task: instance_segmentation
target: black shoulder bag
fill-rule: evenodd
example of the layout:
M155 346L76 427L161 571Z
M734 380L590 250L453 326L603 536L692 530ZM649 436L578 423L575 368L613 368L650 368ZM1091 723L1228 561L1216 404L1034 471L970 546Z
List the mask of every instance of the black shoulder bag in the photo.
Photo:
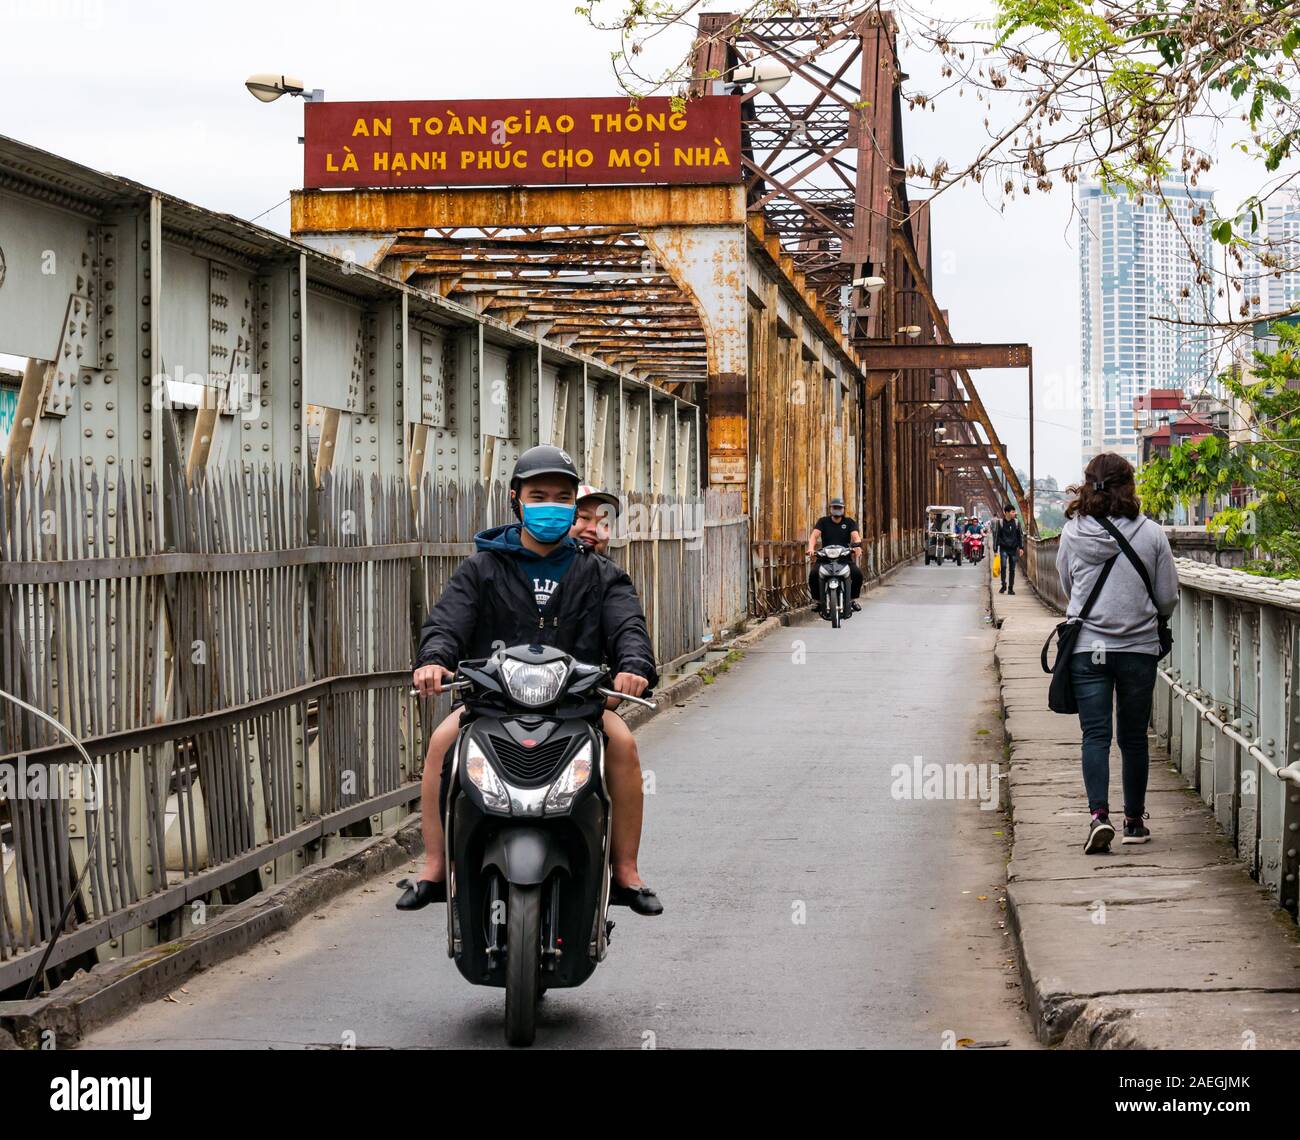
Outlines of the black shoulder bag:
M1083 625L1095 602L1119 555L1115 554L1105 562L1099 576L1078 616L1059 623L1049 636L1043 647L1040 660L1043 671L1052 675L1048 695L1048 706L1051 711L1063 714L1076 714L1078 709L1073 689L1070 667L1076 644ZM1057 640L1057 655L1054 665L1048 666L1047 656L1054 636Z
M1161 658L1169 654L1173 646L1173 634L1168 617L1160 614L1147 568L1129 543L1120 532L1108 519L1097 517L1096 521L1101 525L1114 537L1129 560L1140 575L1157 614L1157 624Z

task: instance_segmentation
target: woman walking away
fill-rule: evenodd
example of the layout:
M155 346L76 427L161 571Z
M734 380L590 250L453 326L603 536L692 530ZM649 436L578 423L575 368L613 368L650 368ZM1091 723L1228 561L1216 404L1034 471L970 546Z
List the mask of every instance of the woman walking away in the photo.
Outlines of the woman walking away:
M1149 758L1147 733L1161 645L1158 616L1171 614L1177 601L1178 581L1168 540L1159 524L1141 515L1131 464L1115 453L1095 456L1085 469L1083 483L1073 486L1058 551L1058 573L1069 600L1067 617L1078 617L1095 586L1100 589L1080 632L1069 668L1082 729L1082 768L1091 816L1084 853L1107 852L1116 832L1109 818L1109 756L1112 738L1112 713L1115 709L1115 735L1121 752L1124 805L1123 844L1148 842L1145 805Z

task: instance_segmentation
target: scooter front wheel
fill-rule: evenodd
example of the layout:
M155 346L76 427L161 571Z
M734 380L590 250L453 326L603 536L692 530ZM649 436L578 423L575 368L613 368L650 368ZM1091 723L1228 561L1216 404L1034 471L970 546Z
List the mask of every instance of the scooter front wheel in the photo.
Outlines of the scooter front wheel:
M530 1046L535 1039L536 1011L539 994L541 919L541 885L509 885L507 935L505 1035L508 1044L514 1046Z
M838 591L831 604L830 611L831 624L834 629L839 629L841 624L841 603Z

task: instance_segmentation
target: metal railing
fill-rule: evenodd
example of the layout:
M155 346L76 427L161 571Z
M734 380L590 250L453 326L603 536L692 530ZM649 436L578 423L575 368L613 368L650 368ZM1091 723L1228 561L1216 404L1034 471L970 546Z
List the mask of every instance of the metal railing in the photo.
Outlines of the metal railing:
M1057 556L1059 549L1059 536L1046 539L1028 537L1025 548L1024 573L1040 598L1059 612L1064 613L1068 606L1068 599L1061 585L1057 569Z
M704 548L704 612L705 624L713 638L721 638L726 630L733 630L749 613L750 550L749 519L744 510L743 497L739 492L708 489L705 495Z
M704 542L702 503L694 497L678 497L638 492L625 492L622 529L626 537L611 543L610 556L627 571L641 599L658 664L678 659L703 644L704 622L703 610Z
M1251 871L1286 908L1296 915L1300 846L1300 694L1297 690L1296 667L1300 618L1300 583L1279 581L1177 558L1181 596L1173 620L1175 644L1170 659L1160 668L1152 726L1189 784L1197 789Z
M127 471L84 472L71 464L61 470L28 471L0 496L0 688L45 711L83 742L94 766L90 772L69 771L77 758L50 726L7 700L0 711L0 896L0 992L29 979L70 901L73 929L59 938L48 965L70 969L183 934L203 914L184 905L218 891L222 902L238 901L322 858L324 837L359 824L365 831L394 821L417 796L422 740L420 713L406 697L412 648L413 580L438 581L440 567L471 549L445 537L470 533L485 518L486 496L469 490L439 497L426 483L424 512L413 512L407 486L340 476L313 488L300 469L211 469L188 486L179 475L163 499L167 518L149 517L145 476Z

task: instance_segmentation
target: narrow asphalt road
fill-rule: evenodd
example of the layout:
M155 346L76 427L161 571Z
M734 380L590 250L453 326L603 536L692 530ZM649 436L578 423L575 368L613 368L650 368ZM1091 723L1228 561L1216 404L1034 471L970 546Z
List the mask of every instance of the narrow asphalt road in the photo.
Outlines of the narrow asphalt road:
M654 774L641 867L665 903L666 914L650 920L620 909L609 956L585 987L548 993L539 1017L538 1047L940 1047L960 1039L1032 1047L1002 908L1007 818L973 799L909 798L894 765L1000 762L1002 743L986 608L985 567L907 567L864 598L863 610L838 632L821 622L778 630L691 702L661 714L638 733L645 768ZM502 1042L503 991L467 986L446 957L442 906L407 915L392 908L402 870L333 903L318 915L90 1037L84 1047L228 1048L497 1046Z

